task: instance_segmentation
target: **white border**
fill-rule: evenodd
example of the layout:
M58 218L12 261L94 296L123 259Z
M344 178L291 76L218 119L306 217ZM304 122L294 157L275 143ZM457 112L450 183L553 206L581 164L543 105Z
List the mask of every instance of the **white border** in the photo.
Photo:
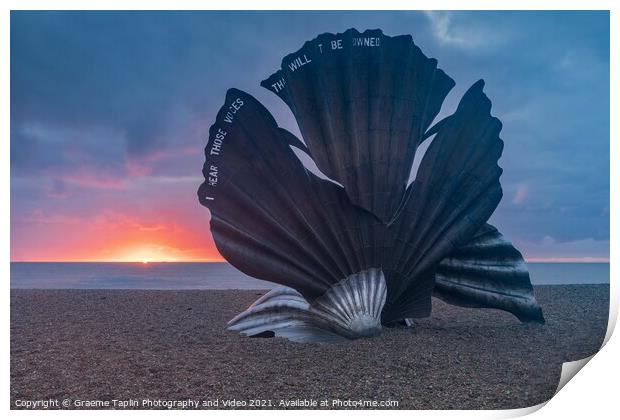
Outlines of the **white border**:
M123 10L148 8L164 10L196 10L206 8L216 10L244 9L291 10L343 10L360 8L367 9L398 10L416 9L421 10L483 10L490 9L525 10L611 10L611 125L610 138L617 140L611 142L611 160L618 163L618 99L619 95L617 79L618 69L618 7L614 1L593 0L583 1L555 0L551 1L533 0L512 1L472 0L397 1L387 0L376 2L347 0L336 2L323 0L287 2L265 0L258 2L244 0L207 4L203 1L179 0L174 1L154 0L147 2L134 0L116 1L90 1L87 5L84 1L68 0L51 2L38 0L10 1L3 2L6 11L2 16L0 54L2 58L2 109L0 122L4 139L2 158L2 194L4 198L1 248L5 286L9 287L10 233L9 201L10 197L9 125L10 99L10 65L7 59L10 55L10 10L45 9ZM561 418L566 419L609 418L618 412L617 394L619 345L617 337L610 337L617 318L618 305L617 274L618 248L615 241L618 237L617 219L611 217L611 260L611 296L610 327L606 336L607 344L578 375L577 379L571 381L541 409L530 415L532 419ZM389 417L410 419L412 415L418 418L499 418L514 417L527 414L536 408L518 410L492 411L417 411L413 413L402 410L390 411ZM4 339L2 373L4 380L2 405L4 410L9 410L9 290L1 296ZM265 418L292 416L300 418L308 418L340 416L349 414L343 411L333 412L303 411L291 412L274 410L266 412L251 412L252 417ZM610 215L617 214L620 208L619 174L620 167L611 165ZM82 418L85 412L53 411L47 412L11 411L9 416L19 418L32 418L44 415L51 418L63 417ZM113 413L102 411L85 414L93 418L106 418L113 415L120 417L170 417L170 412L139 412L121 411ZM236 418L250 414L241 410L226 412L174 412L178 416L201 418L216 416L222 418ZM369 417L375 413L358 411L354 416Z

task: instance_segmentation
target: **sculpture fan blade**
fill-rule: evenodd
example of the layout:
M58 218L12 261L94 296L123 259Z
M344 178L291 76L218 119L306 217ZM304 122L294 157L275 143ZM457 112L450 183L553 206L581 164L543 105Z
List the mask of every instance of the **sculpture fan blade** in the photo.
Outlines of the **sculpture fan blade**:
M493 226L486 224L478 232L469 243L457 249L440 263L435 275L435 295L443 300L460 306L497 308L511 312L522 321L544 322L542 311L533 295L533 291L526 265L520 252Z
M388 37L379 30L370 30L363 33L351 29L341 34L324 34L307 43L298 51L285 57L282 62L282 68L261 84L281 97L291 109L296 118L305 142L317 166L329 177L343 185L353 204L360 206L386 222L391 220L403 197L417 147L422 140L425 132L438 112L445 97L454 85L454 81L438 68L436 60L427 58L408 36Z
M388 284L388 302L383 310L388 320L408 318L417 315L409 313L407 296L415 295L422 279L427 278L441 260L458 246L467 242L489 218L501 199L502 193L499 181L501 169L497 164L503 148L503 143L499 137L501 122L490 115L491 104L482 90L485 83L478 81L463 96L455 113L442 124L421 162L416 179L409 187L406 200L393 227L396 242L403 245L394 247L389 268L397 268L404 278L394 282L386 269Z
M352 274L371 267L373 255L364 255L362 232L381 224L376 218L351 204L341 187L320 179L306 170L289 146L295 139L293 135L278 127L274 119L264 107L248 94L232 88L227 94L226 101L210 131L210 137L205 150L206 160L203 169L205 181L198 190L199 201L211 210L211 231L218 249L228 262L248 275L292 287L301 293L310 302L322 295L332 285Z

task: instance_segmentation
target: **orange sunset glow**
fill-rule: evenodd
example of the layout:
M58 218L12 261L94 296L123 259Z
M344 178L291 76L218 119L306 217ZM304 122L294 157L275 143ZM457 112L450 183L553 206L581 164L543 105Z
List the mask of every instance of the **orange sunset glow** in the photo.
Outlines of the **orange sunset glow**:
M162 211L162 214L145 215L138 211L136 217L110 210L102 212L90 221L81 217L56 217L40 214L29 217L16 218L13 226L12 237L20 236L21 241L15 241L12 250L11 261L128 262L189 262L193 261L214 262L224 261L213 242L209 229L207 210L193 205L190 194L185 205L174 211ZM19 246L22 242L28 244L23 249ZM141 222L140 217L147 219ZM30 237L37 239L25 240ZM43 230L46 234L40 235Z

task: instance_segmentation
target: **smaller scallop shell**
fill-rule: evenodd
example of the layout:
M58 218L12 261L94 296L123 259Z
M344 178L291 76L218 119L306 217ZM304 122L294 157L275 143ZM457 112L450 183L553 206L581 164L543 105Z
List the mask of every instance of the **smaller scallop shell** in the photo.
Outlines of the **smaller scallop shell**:
M277 336L284 337L295 342L334 342L378 335L381 331L381 312L386 301L387 291L385 279L381 270L372 268L354 274L335 284L322 296L310 305L301 294L290 288L276 288L259 299L246 310L231 320L228 325L228 329L250 336L260 336L270 332Z
M310 306L300 293L290 287L280 287L270 291L255 302L247 309L228 322L228 330L239 332L244 335L256 337L273 335L286 338L295 342L337 342L342 341L346 339L328 330L315 327L310 312Z
M386 301L387 291L385 279L381 270L372 268L352 275L331 287L324 295L314 301L310 307L310 311L339 333L350 338L368 337L378 335L381 331L381 312Z

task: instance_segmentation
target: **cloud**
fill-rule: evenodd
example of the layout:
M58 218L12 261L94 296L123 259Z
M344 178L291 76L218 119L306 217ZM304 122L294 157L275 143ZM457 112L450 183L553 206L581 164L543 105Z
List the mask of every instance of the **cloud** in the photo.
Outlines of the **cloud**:
M529 191L529 186L526 184L522 183L517 186L516 191L512 200L513 204L521 204L524 202L528 195Z
M425 11L424 14L429 22L432 33L437 41L444 47L451 47L469 51L470 52L486 52L506 43L512 35L513 30L511 26L507 25L501 28L496 26L489 25L488 19L484 19L485 14L490 18L489 12L463 12L441 11Z
M461 36L463 35L456 34L452 25L452 18L449 11L424 11L425 14L429 20L434 34L439 41L443 44L462 46L467 45L467 40Z

